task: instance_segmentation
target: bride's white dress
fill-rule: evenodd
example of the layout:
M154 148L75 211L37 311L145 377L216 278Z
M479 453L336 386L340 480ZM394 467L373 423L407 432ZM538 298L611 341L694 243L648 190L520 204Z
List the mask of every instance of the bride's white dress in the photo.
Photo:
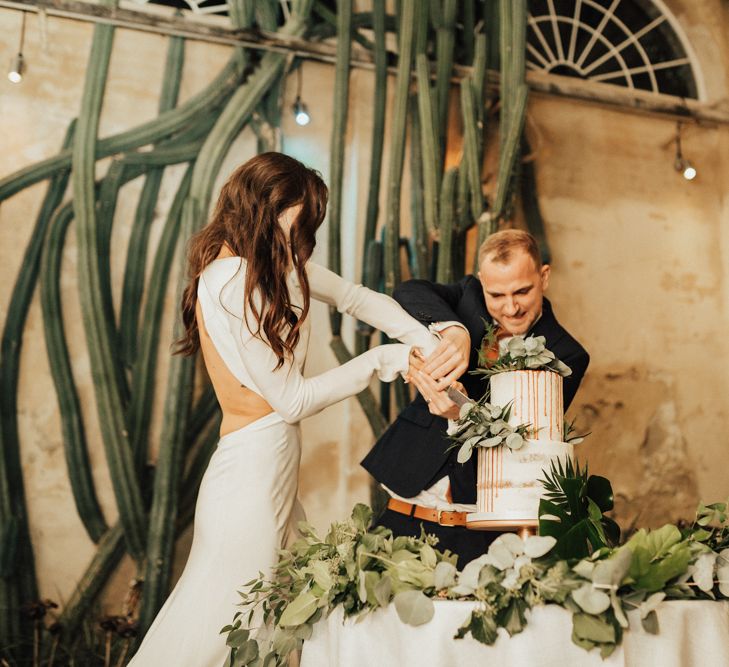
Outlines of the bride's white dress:
M205 269L199 282L198 297L206 330L223 362L240 383L263 396L275 411L245 427L222 437L203 477L196 507L192 547L184 572L150 628L130 665L134 667L221 667L229 651L219 630L231 621L240 599L237 593L244 583L270 571L292 527L301 516L297 499L300 452L299 421L344 398L364 390L374 375L387 382L407 371L410 346L417 345L427 354L436 343L433 336L389 297L348 282L314 262L307 265L311 296L374 326L404 343L376 347L340 366L316 376L303 378L302 371L309 342L309 317L305 320L293 358L275 371L277 359L269 346L249 330L244 313L245 261L237 257L217 259ZM304 299L294 271L287 278L292 302L300 307ZM245 309L251 327L255 327L255 318Z

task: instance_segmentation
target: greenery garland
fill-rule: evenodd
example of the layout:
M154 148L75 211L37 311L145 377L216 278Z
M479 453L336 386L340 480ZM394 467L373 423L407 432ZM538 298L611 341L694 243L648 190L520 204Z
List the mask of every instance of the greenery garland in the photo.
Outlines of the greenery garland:
M534 536L523 539L509 532L498 537L486 553L457 571L455 555L435 549L437 538L423 533L420 538L395 537L384 527L371 528L372 511L359 503L348 520L334 523L323 540L309 524L300 524L301 538L288 550L282 551L270 581L262 577L248 583L233 622L222 630L231 649L227 663L228 667L269 667L285 665L290 653L300 648L312 633L314 624L342 605L345 617L369 613L393 603L402 622L412 625L426 624L434 615L433 598L477 600L479 605L456 631L455 639L469 635L488 646L496 641L500 626L512 635L522 632L528 621L527 610L539 605L557 604L573 613L572 642L587 650L598 649L603 657L611 655L631 625L626 612L636 609L643 629L652 634L660 631L656 610L664 599L706 599L729 598L729 527L726 502L699 506L693 525L684 529L669 524L655 530L640 529L620 547L601 546L582 558L561 558L554 547L558 540L552 536ZM559 489L552 489L552 502L558 499Z

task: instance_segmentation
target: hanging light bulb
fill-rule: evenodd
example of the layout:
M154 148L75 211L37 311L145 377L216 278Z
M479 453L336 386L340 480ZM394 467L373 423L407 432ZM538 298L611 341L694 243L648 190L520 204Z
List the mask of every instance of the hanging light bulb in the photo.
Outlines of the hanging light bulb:
M681 133L682 125L679 121L677 125L675 141L676 147L676 154L674 162L674 167L676 171L681 173L684 178L689 181L694 180L697 175L697 170L689 160L683 156L681 144Z
M26 12L22 12L21 26L20 41L17 55L11 59L10 67L7 74L9 81L16 84L21 82L26 67L24 58L22 53L24 44L25 25L26 17Z
M301 101L300 97L297 96L293 106L293 110L296 123L301 126L309 125L311 118L306 104Z
M684 168L682 173L684 178L687 180L692 180L697 176L697 171L695 167L687 160L685 160Z
M300 63L297 69L297 94L294 103L292 107L296 124L301 126L305 126L309 124L311 120L307 105L302 101L301 96L303 83L302 64Z
M7 75L10 82L15 83L20 83L22 80L25 67L25 62L21 52L12 58L9 70Z

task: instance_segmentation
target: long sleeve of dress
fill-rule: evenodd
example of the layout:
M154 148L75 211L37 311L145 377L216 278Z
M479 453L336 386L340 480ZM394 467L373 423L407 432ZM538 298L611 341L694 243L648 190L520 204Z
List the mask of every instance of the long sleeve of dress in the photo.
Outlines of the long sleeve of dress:
M346 313L369 324L392 338L421 348L426 357L436 346L438 339L413 317L406 312L393 298L360 285L356 285L344 279L337 274L310 261L307 266L311 297L336 307L339 312Z
M344 364L312 377L303 378L298 361L287 357L282 367L276 369L277 358L268 344L250 331L249 326L255 329L256 321L250 309L244 306L244 277L245 263L236 258L214 261L202 275L198 292L207 329L218 351L232 372L242 383L260 394L285 421L294 423L366 388L374 375L384 381L392 381L400 374L407 372L410 345L394 344L375 347ZM356 312L358 317L374 319L385 325L375 307L368 306L369 296L356 289L351 290L343 280L334 281L314 267L313 272L317 297L341 307L344 312ZM409 324L410 317L403 313L409 323L387 324L388 334L398 334L412 342L426 343L427 339ZM411 320L424 331L423 326Z

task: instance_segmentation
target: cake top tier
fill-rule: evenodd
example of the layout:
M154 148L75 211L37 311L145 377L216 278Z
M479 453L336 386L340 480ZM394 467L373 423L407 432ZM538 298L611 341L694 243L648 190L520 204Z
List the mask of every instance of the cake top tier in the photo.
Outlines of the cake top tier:
M501 406L511 405L508 422L512 426L527 424L526 437L530 439L539 440L562 441L563 435L564 412L563 403L562 376L554 372L545 370L519 370L494 374L490 377L491 394L490 401L492 405Z

